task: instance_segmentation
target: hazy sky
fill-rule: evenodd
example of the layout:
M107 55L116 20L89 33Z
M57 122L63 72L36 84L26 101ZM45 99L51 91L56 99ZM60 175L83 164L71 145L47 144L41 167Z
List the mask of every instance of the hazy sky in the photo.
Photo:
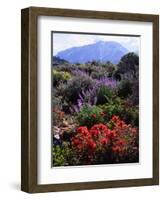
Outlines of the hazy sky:
M57 33L53 33L53 55L55 55L60 51L73 47L77 46L81 46L94 43L98 41L114 41L118 42L130 51L139 53L140 41L140 37L119 36L112 36L96 35L78 34Z

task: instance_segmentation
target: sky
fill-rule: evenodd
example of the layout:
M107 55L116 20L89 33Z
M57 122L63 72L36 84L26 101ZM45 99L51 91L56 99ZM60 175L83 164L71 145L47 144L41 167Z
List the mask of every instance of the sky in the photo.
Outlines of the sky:
M54 56L59 52L66 49L73 47L83 46L86 45L95 43L99 41L114 41L119 42L119 43L130 51L139 53L140 41L140 37L122 36L103 35L97 35L79 34L61 33L53 33L53 54Z

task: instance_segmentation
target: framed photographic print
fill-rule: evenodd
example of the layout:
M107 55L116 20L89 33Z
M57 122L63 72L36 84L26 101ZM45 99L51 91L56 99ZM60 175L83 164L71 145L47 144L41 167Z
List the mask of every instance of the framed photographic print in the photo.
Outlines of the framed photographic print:
M30 7L22 10L21 14L22 24L21 40L22 44L22 90L22 114L21 157L22 161L21 170L21 187L23 191L31 193L89 189L100 189L104 188L138 186L159 185L159 179L159 15L139 14L63 9Z

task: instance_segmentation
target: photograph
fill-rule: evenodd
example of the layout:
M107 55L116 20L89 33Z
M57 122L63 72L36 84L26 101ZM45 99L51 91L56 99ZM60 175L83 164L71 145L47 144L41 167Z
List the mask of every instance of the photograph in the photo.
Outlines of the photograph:
M91 165L109 164L132 163L139 163L139 56L140 36L86 34L76 33L52 32L52 95L52 162L52 166L68 166Z
M159 15L147 13L114 12L110 11L54 8L42 7L29 7L21 10L21 190L30 193L54 192L111 188L147 186L159 185Z

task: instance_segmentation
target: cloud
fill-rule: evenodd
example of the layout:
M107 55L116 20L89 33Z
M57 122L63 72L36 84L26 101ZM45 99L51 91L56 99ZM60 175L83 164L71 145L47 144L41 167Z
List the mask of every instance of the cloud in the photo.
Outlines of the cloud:
M53 55L55 55L60 51L73 47L77 46L81 46L89 44L92 44L98 41L114 41L119 42L119 43L130 51L139 53L140 41L140 37L122 36L102 35L94 35L80 34L62 33L53 33Z

